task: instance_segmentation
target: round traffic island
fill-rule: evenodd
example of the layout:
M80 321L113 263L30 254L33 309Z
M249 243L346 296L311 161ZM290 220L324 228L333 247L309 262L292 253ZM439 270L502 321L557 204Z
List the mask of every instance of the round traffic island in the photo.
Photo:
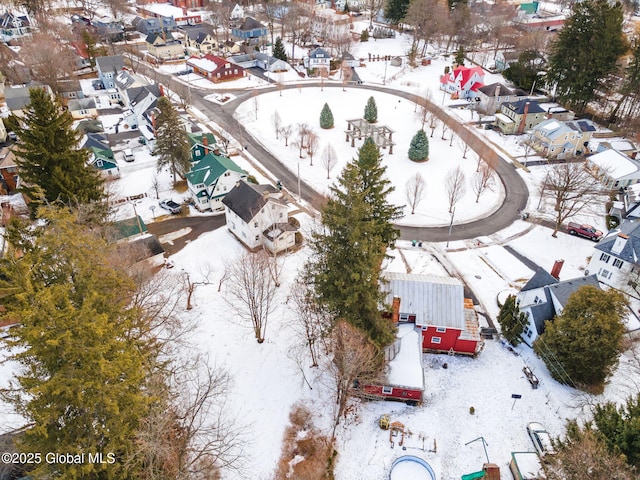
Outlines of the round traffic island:
M389 476L389 480L436 480L435 474L429 464L421 458L410 455L397 458L392 464Z

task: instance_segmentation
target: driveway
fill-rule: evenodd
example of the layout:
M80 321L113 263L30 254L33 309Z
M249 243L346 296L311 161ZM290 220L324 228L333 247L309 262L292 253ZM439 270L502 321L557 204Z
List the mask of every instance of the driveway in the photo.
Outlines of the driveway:
M179 251L188 243L196 239L204 233L212 231L225 225L225 217L222 213L221 215L185 217L181 216L169 216L166 220L149 223L147 226L149 232L156 235L159 239L167 255L172 255ZM186 233L178 237L168 235L184 229Z

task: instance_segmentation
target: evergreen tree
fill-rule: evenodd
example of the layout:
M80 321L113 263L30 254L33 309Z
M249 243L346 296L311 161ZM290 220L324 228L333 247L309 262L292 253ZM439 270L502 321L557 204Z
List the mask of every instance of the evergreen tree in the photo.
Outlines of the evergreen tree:
M519 54L518 61L511 64L509 66L503 73L504 77L523 89L530 91L533 87L538 77L538 73L540 69L540 54L534 50L525 50Z
M372 95L368 100L364 112L364 119L371 123L376 123L378 115L376 102Z
M624 455L630 465L640 467L640 394L637 394L635 398L629 397L624 405L619 406L615 403L609 402L595 407L593 417L597 430L602 437L608 448L611 453L620 453Z
M29 90L30 102L26 109L26 114L24 118L15 122L11 125L20 140L15 151L17 163L23 183L21 189L32 201L31 205L33 213L40 204L58 201L75 206L99 201L104 198L103 181L98 171L86 163L88 159L88 150L78 148L80 133L72 128L73 118L68 112L62 112L43 88L33 88Z
M314 254L306 266L306 278L314 287L318 304L323 306L335 320L344 319L367 334L379 348L392 342L395 337L395 328L389 320L381 317L380 309L385 299L380 290L380 268L388 243L397 237L397 230L389 223L400 215L399 209L389 204L386 197L392 190L384 176L385 169L381 167L379 150L371 139L367 139L359 152L359 158L347 164L338 180L330 189L331 195L322 213L324 230L313 235L311 245Z
M175 185L178 173L182 176L189 171L191 158L190 155L190 144L188 135L182 124L179 114L167 97L163 96L157 102L157 106L159 113L156 122L156 135L155 154L158 155L158 162L157 167L159 171L166 166L170 167Z
M551 322L546 322L544 333L534 342L534 351L542 358L553 377L562 383L569 384L584 388L600 389L616 364L622 348L621 344L625 329L622 319L625 314L625 300L622 294L614 290L603 291L593 286L582 286L570 296L562 313Z
M429 151L429 142L425 131L421 129L416 134L411 141L409 150L408 155L410 160L420 162L428 159Z
M4 293L3 304L6 309L0 317L20 319L20 326L12 330L9 340L13 361L20 365L9 400L31 425L19 439L19 449L28 452L55 452L86 455L99 453L115 455L113 464L92 462L51 464L43 461L36 465L34 478L109 479L129 478L125 457L134 449L133 439L140 420L147 412L149 401L144 388L149 351L140 340L139 325L134 325L139 311L130 305L134 289L133 281L109 264L110 247L105 240L83 224L69 211L47 207L39 210L48 223L30 228L16 222L8 227L12 247L21 252L21 256L9 255L0 261L0 270L5 275L0 287Z
M282 60L286 62L287 61L287 57L283 43L281 37L277 37L274 44L273 51L273 57Z
M546 78L549 83L556 86L556 94L559 100L574 108L578 112L584 112L589 102L593 100L596 92L606 92L610 81L610 77L617 69L618 60L626 51L628 46L623 31L623 11L620 3L612 3L607 0L587 0L574 3L572 14L567 20L557 39L552 46Z
M334 127L334 120L332 112L330 108L326 102L322 109L320 116L320 127L324 129L329 129Z
M397 25L403 21L407 13L410 4L410 0L388 0L386 4L384 15L387 20L392 24Z
M515 296L509 295L500 310L498 319L503 337L512 345L516 346L522 342L521 336L524 330L527 320L526 314L520 311L515 301Z
M456 52L454 60L457 65L463 66L464 64L465 54L464 47L460 46Z

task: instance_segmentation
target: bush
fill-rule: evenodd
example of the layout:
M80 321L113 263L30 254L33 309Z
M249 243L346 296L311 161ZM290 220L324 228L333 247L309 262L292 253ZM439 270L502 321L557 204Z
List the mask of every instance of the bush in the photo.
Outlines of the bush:
M367 42L369 38L369 33L367 29L366 29L361 32L360 41L361 42Z

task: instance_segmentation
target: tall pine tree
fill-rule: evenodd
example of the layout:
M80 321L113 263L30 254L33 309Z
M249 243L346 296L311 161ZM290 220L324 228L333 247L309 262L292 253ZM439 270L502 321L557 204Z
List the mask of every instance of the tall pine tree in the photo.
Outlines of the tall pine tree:
M419 162L424 161L428 159L429 151L429 142L425 131L421 129L416 134L411 141L409 150L408 155L410 160Z
M168 165L172 171L174 185L176 183L178 174L182 176L189 171L191 162L189 137L183 126L178 112L167 97L163 96L157 100L157 106L159 113L156 119L156 136L155 153L158 157L157 169L159 170Z
M15 151L17 164L23 183L21 189L31 200L31 206L34 213L39 205L58 201L70 206L75 206L100 201L104 198L103 181L98 171L87 164L88 150L78 148L80 133L72 128L73 118L68 112L62 112L44 88L33 88L29 90L30 102L26 109L26 116L22 119L16 119L11 126L20 140Z
M282 60L286 62L287 61L287 57L283 43L281 38L277 37L274 44L273 51L273 57Z
M96 479L129 479L126 457L132 453L134 436L140 421L148 411L149 399L144 387L150 360L145 352L151 352L141 340L136 318L141 312L130 305L134 289L133 281L112 267L107 257L110 247L101 236L81 223L75 215L66 210L43 207L39 211L48 222L35 228L15 223L8 228L11 244L22 256L9 255L0 261L0 269L3 273L0 288L4 293L3 304L6 309L0 317L20 319L20 325L11 331L9 341L13 359L20 367L15 374L10 401L30 425L20 438L19 448L26 452L56 452L74 455L103 453L105 462L51 463L43 461L36 465L35 478ZM114 454L114 463L107 463L109 453Z
M378 115L377 106L375 100L373 96L370 96L365 106L364 115L364 119L368 121L369 123L373 123L377 122Z
M594 100L595 93L606 93L610 83L609 77L617 70L618 59L625 53L628 47L623 31L623 11L620 3L612 3L607 0L586 0L574 3L572 15L566 21L551 49L546 76L547 83L555 85L557 98L579 112L584 112L589 102Z
M380 152L372 139L368 138L359 152L358 158L347 165L337 183L330 188L331 196L322 213L324 230L313 235L311 243L314 254L306 267L306 275L309 282L313 284L318 300L335 319L343 319L365 332L377 346L382 347L394 340L395 328L387 319L383 319L380 311L384 298L380 290L380 269L387 245L397 237L398 233L390 222L400 216L400 209L390 204L386 198L393 189L384 177L385 168L380 165Z
M322 109L320 116L320 127L324 129L329 129L334 127L334 118L331 110L327 103L325 103Z

